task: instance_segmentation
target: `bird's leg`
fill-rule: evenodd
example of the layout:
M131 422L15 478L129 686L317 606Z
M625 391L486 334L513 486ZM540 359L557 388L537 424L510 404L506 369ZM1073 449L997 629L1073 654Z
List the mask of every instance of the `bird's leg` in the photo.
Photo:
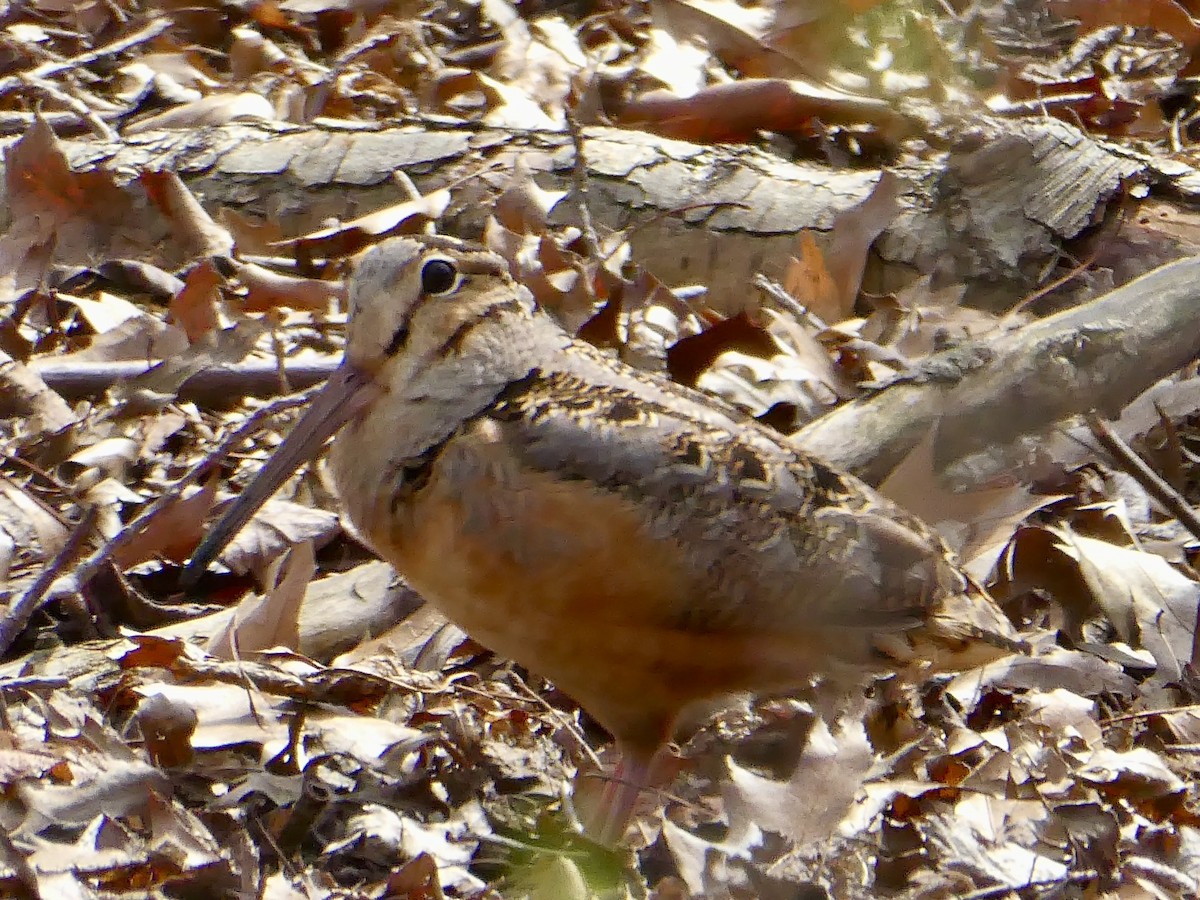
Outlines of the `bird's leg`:
M642 792L659 784L669 766L670 753L664 746L651 750L621 746L618 764L606 784L588 830L598 842L606 846L615 846L620 842L632 818Z

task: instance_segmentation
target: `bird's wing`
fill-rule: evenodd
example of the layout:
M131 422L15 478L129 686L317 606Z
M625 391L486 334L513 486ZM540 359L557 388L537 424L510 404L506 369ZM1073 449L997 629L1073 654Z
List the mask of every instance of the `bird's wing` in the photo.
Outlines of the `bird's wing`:
M521 466L592 484L595 489L620 494L646 515L643 537L678 543L706 594L679 598L678 608L666 611L675 627L796 631L817 626L864 628L900 632L920 626L943 595L962 592L964 581L947 559L947 549L931 531L860 482L791 447L765 429L717 406L697 404L690 392L683 398L670 397L660 383L638 379L638 384L597 384L595 378L537 370L509 387L484 414ZM689 410L702 408L703 419Z

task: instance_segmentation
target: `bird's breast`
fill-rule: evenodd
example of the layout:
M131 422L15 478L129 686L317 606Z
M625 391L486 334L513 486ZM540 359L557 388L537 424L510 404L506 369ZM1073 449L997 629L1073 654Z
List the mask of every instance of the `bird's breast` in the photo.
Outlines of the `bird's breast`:
M618 494L587 482L523 467L494 432L494 424L485 419L418 457L381 468L385 479L368 505L346 500L352 517L377 548L419 591L481 640L508 645L508 632L521 630L513 621L529 622L533 616L570 621L648 621L694 579L684 562L682 548L668 540L650 540L644 511Z
M523 467L483 421L428 452L423 460L363 465L381 476L374 491L338 478L346 508L356 527L413 588L480 643L546 677L574 696L611 730L628 736L642 726L623 723L630 710L660 726L691 701L754 685L797 681L794 635L773 662L764 664L762 634L730 634L679 623L678 610L711 589L707 574L688 562L686 548L648 527L647 511L623 495L588 482Z

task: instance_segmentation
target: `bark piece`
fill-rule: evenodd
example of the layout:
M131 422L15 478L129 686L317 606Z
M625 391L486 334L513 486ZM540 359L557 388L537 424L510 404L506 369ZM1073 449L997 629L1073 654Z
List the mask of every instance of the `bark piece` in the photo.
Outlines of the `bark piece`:
M81 139L64 143L77 169L101 165L123 171L172 168L211 206L223 205L280 224L287 234L311 231L330 218L346 220L405 199L392 172L405 171L424 193L457 182L454 201L441 229L467 237L479 236L494 200L520 158L548 190L570 190L573 146L565 133L505 131L452 120L430 118L397 127L349 126L283 130L264 125L230 125L199 130L142 133L117 144ZM1018 121L985 120L975 123L956 146L942 153L914 143L891 168L906 184L900 201L905 210L876 246L885 265L868 284L870 290L889 289L922 271L969 282L977 294L1017 297L1038 278L1064 241L1075 237L1103 213L1105 201L1134 179L1162 177L1146 160L1112 150L1063 122L1032 118ZM667 283L705 283L717 308L733 312L747 305L752 276L760 271L778 279L802 229L827 230L838 213L864 200L880 176L879 169L842 170L810 161L791 161L756 147L696 145L633 131L585 128L590 179L589 202L596 225L611 229L631 228L635 254Z

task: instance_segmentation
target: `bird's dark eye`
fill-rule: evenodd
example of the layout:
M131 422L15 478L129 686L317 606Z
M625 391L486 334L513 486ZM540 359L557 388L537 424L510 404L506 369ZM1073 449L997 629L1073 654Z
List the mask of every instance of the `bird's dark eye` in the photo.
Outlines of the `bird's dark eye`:
M458 280L458 273L456 267L449 261L442 259L433 259L425 264L421 272L421 281L422 291L428 295L436 295L445 293L454 288Z

